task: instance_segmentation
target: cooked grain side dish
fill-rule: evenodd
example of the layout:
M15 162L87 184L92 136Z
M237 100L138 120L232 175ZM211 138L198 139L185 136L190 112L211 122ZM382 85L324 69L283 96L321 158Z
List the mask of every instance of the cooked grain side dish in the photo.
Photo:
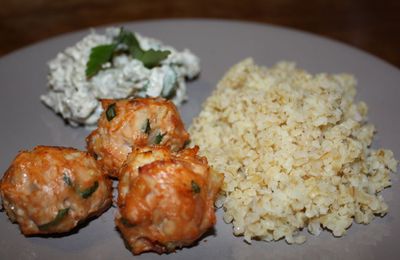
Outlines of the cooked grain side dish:
M397 162L390 150L370 148L375 129L373 125L367 122L367 105L363 102L355 102L356 81L353 76L346 74L320 74L312 75L296 67L294 63L282 62L271 68L267 68L255 65L252 59L246 59L233 67L222 79L213 93L206 101L202 110L189 129L193 143L200 145L202 154L206 156L215 170L225 174L222 200L225 222L233 224L233 234L243 235L245 240L249 242L254 238L268 241L284 239L289 243L302 243L306 239L299 231L306 228L311 234L318 235L323 228L330 230L334 236L342 236L353 222L367 224L375 217L387 214L388 208L380 192L391 184L390 172L396 172Z

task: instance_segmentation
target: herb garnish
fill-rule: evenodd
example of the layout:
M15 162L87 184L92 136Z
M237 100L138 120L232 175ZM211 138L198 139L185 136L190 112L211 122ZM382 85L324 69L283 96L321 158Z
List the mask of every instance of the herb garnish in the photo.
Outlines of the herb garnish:
M166 133L163 134L159 133L158 133L155 138L154 140L154 144L160 144L162 140Z
M191 141L190 139L189 139L185 141L183 145L183 148L186 148L190 145Z
M154 67L159 65L162 60L166 59L171 52L167 50L164 51L151 49L147 50L142 49L137 39L134 34L121 28L119 35L115 38L111 44L106 44L97 46L91 49L89 59L86 65L86 77L89 78L95 75L102 69L104 64L112 61L112 57L117 54L121 51L130 55L135 59L140 60L146 68L150 69Z
M66 184L71 187L84 199L86 199L92 195L97 189L99 185L98 181L95 181L93 185L90 187L86 189L82 190L80 190L80 188L74 185L71 179L68 175L64 174L63 179Z
M143 125L142 130L145 134L149 134L151 130L150 125L150 121L151 120L147 119L145 124Z
M129 228L134 227L135 225L129 222L130 221L125 218L121 217L120 220L123 225Z
M67 185L72 187L73 185L71 178L66 174L64 172L63 179L64 181Z
M92 195L97 189L99 185L98 181L95 181L93 185L90 187L84 190L80 190L78 189L77 191L82 198L85 199L86 199Z
M110 61L111 60L117 46L116 44L111 44L107 45L100 45L95 47L91 49L91 53L90 54L89 59L86 65L86 70L85 72L87 77L89 78L95 75L99 71L102 69L102 65Z
M165 245L168 252L173 252L177 246L178 245L174 242L167 242L166 245Z
M201 189L199 185L193 180L191 182L192 191L195 193L200 193Z
M110 104L107 108L106 113L106 117L108 121L110 121L116 116L116 112L115 109L116 105L117 104L114 103Z
M67 215L70 208L67 208L59 210L55 218L51 221L47 223L42 225L38 225L39 230L45 231L54 226L58 225L64 218Z

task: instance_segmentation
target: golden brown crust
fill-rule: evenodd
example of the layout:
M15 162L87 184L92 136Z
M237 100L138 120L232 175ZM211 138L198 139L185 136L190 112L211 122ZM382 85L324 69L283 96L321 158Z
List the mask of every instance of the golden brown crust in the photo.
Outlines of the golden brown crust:
M119 194L118 198L119 214L116 219L116 224L134 254L139 254L145 251L154 251L160 253L172 251L183 246L190 245L215 224L216 220L214 210L214 203L218 192L222 183L223 177L212 172L205 158L197 156L198 147L191 149L185 149L175 154L165 147L157 146L151 147L137 148L127 159L120 172L120 180L118 188Z
M89 152L97 157L104 170L113 177L117 177L117 171L133 148L147 145L158 144L168 146L174 151L182 149L184 145L189 139L189 134L185 131L183 123L175 106L172 102L161 98L137 98L135 99L113 100L102 100L103 112L98 123L98 128L91 133L87 138L87 148ZM106 117L106 110L113 104L115 104L114 109L116 116L110 120Z
M73 148L42 146L37 146L31 151L20 151L4 175L0 183L0 191L4 207L11 220L18 223L22 233L26 235L60 233L67 232L89 217L99 215L110 206L112 201L111 182L102 171L90 154Z

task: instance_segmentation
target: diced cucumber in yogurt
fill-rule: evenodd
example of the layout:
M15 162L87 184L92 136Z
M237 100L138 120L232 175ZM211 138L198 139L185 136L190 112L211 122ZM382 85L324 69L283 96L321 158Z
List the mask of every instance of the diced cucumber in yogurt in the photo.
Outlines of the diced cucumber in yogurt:
M155 39L144 37L134 32L141 49L145 51L152 49L156 51L160 50L170 54L154 67L148 68L141 61L122 51L114 53L110 61L102 65L102 68L90 77L86 76L85 72L92 48L101 45L109 45L115 43L115 39L121 32L121 28L109 28L102 34L93 31L75 45L64 50L49 62L48 89L47 93L41 96L41 100L73 126L83 125L92 126L96 125L102 110L99 99L117 99L133 97L156 97L160 96L172 100L178 107L186 98L186 80L195 78L200 72L199 58L186 49L180 52L169 46Z

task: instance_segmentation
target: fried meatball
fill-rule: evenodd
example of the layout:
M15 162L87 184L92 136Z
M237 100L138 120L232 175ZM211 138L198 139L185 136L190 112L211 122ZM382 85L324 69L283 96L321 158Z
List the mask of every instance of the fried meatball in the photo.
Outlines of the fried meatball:
M111 205L112 199L112 191L111 182L102 171L92 156L87 153L71 148L39 146L30 151L23 151L18 154L4 175L0 183L0 193L2 198L3 206L11 220L18 223L23 234L28 235L58 233L67 232L89 217L99 215Z
M116 218L116 224L131 251L136 255L146 251L154 251L160 253L173 251L177 248L191 244L215 224L216 220L214 209L214 203L223 180L223 176L211 170L207 163L206 158L197 156L198 147L183 150L177 153L173 153L165 147L157 146L137 148L131 153L120 170L120 180L118 188L118 202L119 212Z
M129 100L102 100L103 112L98 123L98 128L91 133L86 139L88 151L94 155L107 173L116 178L118 170L122 165L126 158L133 148L149 145L155 145L159 144L168 146L174 151L180 150L189 139L189 134L185 131L183 123L175 106L172 102L161 98L138 98Z

